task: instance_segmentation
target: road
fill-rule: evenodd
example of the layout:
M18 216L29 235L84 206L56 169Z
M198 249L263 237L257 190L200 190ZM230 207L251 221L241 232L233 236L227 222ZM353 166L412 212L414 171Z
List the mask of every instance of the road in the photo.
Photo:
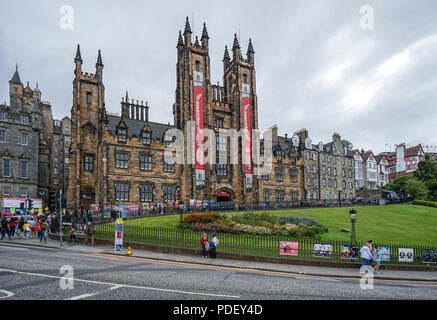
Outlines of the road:
M0 300L15 299L23 300L34 299L54 300L69 299L73 300L88 299L102 300L109 299L155 299L178 300L235 299L275 300L322 299L437 299L437 283L408 283L392 281L375 281L373 289L360 289L359 280L315 277L246 269L197 265L193 264L138 258L119 257L101 254L77 252L69 252L57 249L12 245L0 243ZM67 284L60 270L62 266L71 266L73 271L73 288L61 288L61 283Z

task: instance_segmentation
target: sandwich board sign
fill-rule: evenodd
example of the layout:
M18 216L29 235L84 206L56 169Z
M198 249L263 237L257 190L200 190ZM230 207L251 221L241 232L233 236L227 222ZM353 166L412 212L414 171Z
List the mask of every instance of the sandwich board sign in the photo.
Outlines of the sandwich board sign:
M115 245L114 249L116 253L122 252L123 248L123 220L120 218L116 220L115 225Z

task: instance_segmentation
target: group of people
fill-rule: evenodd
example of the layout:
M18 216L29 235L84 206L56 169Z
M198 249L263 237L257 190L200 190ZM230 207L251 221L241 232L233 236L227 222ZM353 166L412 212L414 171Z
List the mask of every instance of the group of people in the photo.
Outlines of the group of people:
M4 240L7 234L9 239L13 239L15 237L19 239L23 237L28 240L28 239L37 237L42 243L43 239L46 244L47 242L47 235L50 229L52 220L50 215L33 219L26 219L25 217L9 218L3 217L0 223L1 233L1 240Z
M381 258L382 254L379 245L375 245L373 249L372 250L373 244L373 240L368 240L363 246L360 250L360 254L362 259L363 259L362 267L366 266L373 267L373 269L375 274L380 274L379 267L380 269L381 263Z
M207 252L209 249L210 254L210 258L216 259L216 250L219 243L219 241L215 234L212 235L212 239L209 243L209 241L205 233L204 232L201 239L202 251L202 258L207 258L208 256Z

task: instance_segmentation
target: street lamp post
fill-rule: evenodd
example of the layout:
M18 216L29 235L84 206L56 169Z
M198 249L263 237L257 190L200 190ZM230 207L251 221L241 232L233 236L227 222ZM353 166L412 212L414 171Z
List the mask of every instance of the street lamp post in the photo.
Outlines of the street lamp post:
M356 241L356 232L355 228L356 220L357 211L354 209L349 210L350 216L352 226L351 235L351 244L354 244Z

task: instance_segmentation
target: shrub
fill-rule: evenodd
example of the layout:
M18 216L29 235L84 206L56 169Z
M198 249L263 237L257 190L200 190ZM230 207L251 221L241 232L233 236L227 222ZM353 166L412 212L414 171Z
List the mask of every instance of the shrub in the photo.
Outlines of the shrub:
M282 225L288 224L301 225L319 225L318 221L312 218L302 216L286 215L287 216L282 216L277 219L279 224Z
M414 199L413 204L418 205L428 206L431 207L436 207L437 209L437 202L431 201L419 200L415 200Z
M259 226L250 225L242 224L236 224L235 227L236 228L242 232L252 234L267 235L272 234L272 233L271 229L265 227Z
M184 228L188 228L195 231L201 231L213 233L224 233L237 234L241 233L239 229L235 227L230 226L221 224L209 223L204 224L202 223L194 223L189 225L185 225Z
M238 215L236 215L232 216L232 220L239 224L250 225L266 227L268 227L275 224L276 222L276 217L272 215L267 212L261 213L256 213L248 212Z
M185 217L183 221L184 224L203 223L212 223L217 221L220 217L221 216L216 213L206 212L202 213L196 213L190 214Z

